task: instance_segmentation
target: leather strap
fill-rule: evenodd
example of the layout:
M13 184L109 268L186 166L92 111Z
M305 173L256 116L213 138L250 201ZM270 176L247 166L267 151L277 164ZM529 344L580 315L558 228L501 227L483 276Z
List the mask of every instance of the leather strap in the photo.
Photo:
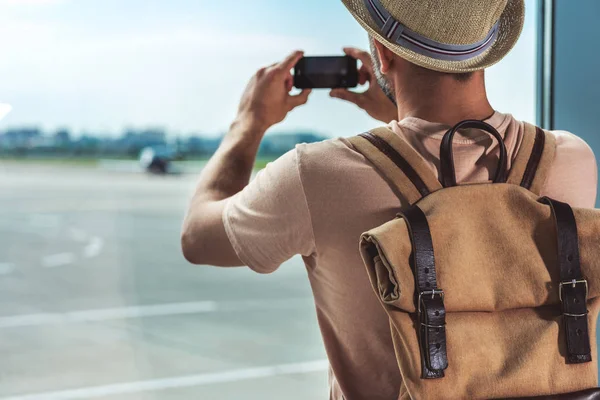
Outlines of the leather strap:
M428 188L421 178L408 162L391 146L384 140L376 136L370 132L359 135L367 140L376 147L401 169L410 180L423 198L424 197L431 193Z
M400 215L406 220L409 231L413 248L413 254L412 258L415 280L415 297L419 327L418 331L423 379L434 379L444 377L444 371L448 366L446 346L446 341L444 293L437 285L433 244L429 226L425 214L418 206L413 206Z
M576 221L572 208L567 204L545 197L539 201L550 206L556 223L559 268L560 274L559 295L561 303L567 348L567 363L584 363L592 361L588 324L587 296L588 292L588 285L581 272L579 246Z
M502 183L506 182L507 170L507 151L502 137L494 127L480 120L466 120L459 123L446 133L442 141L440 151L441 173L441 182L444 187L452 187L457 185L453 156L452 144L454 136L459 129L467 129L469 128L480 129L492 135L498 141L500 149L500 157L495 177L493 180L494 183Z
M556 149L556 140L554 135L528 123L524 123L524 130L522 140L515 158L513 160L508 178L507 183L518 185L523 187L540 196L543 189L555 157Z
M364 156L378 171L387 182L398 197L410 204L414 204L425 196L442 188L432 166L406 141L388 127L382 127L361 135L349 138L348 141L356 151Z
M536 127L536 134L534 143L530 158L528 162L522 179L521 186L529 190L531 188L537 171L541 160L545 145L546 138L545 134L541 128Z

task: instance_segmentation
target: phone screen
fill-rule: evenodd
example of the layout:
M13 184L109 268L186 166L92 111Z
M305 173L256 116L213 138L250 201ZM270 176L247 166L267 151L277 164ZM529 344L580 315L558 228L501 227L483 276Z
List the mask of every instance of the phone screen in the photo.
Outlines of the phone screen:
M356 87L358 82L357 60L349 56L333 57L305 57L301 59L295 67L294 86L301 89L310 88L325 88Z
M313 57L315 58L307 58L305 61L305 72L310 75L311 74L339 74L346 75L348 71L348 60L344 58L340 57L325 57L319 58Z

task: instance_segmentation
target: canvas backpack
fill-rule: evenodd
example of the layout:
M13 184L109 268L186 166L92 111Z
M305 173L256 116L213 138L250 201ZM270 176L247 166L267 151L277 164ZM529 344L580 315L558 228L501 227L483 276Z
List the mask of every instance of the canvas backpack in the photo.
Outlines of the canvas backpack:
M381 128L349 139L354 148L366 158L409 206L399 211L397 218L362 234L360 250L374 290L389 317L394 348L403 382L400 392L400 399L495 399L518 398L567 399L600 399L596 355L596 322L600 306L600 210L573 209L567 204L544 197L539 197L555 155L555 136L526 123L522 143L508 172L508 156L502 137L492 126L480 121L470 120L462 122L447 132L441 143L441 172L439 180L423 158L403 139L388 128ZM457 185L453 162L452 141L458 129L481 129L495 137L501 147L498 168L492 183Z

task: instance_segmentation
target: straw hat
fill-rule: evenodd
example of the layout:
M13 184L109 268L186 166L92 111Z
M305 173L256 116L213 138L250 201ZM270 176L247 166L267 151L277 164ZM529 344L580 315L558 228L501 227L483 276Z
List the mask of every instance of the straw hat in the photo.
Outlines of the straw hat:
M523 28L525 8L524 0L342 0L357 21L375 38L400 57L425 68L448 73L463 73L487 68L501 60L515 45Z

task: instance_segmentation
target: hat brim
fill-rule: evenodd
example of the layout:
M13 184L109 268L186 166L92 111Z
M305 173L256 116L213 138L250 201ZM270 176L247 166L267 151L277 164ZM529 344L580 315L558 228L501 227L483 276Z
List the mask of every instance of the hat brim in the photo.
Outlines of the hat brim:
M438 60L415 52L393 42L381 35L366 6L364 0L341 0L357 21L375 38L394 53L410 62L425 68L441 72L454 73L465 73L488 68L501 60L517 43L523 28L525 16L525 7L524 0L509 0L506 7L499 20L499 32L495 43L485 52L469 60L455 61Z

